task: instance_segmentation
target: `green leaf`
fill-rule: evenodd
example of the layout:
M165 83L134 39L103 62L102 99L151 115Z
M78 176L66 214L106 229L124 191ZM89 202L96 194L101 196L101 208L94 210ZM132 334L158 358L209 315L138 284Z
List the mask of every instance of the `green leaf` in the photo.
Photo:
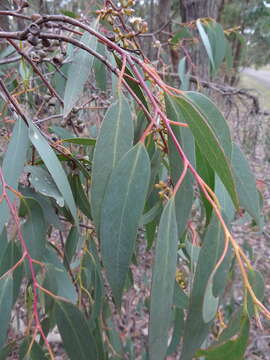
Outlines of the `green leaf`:
M246 348L248 344L249 330L249 321L247 317L243 317L241 323L240 332L237 339L228 341L228 342L221 345L211 347L206 350L201 350L196 353L196 357L200 357L202 356L207 360L244 360L244 356Z
M187 91L189 88L189 77L190 79L189 73L186 73L186 56L179 61L178 68L178 73L181 83L181 89L185 91Z
M249 270L248 273L248 278L251 286L255 294L259 301L263 301L264 296L265 288L264 280L262 275L259 271L255 270ZM247 309L249 317L251 318L253 317L255 312L254 307L254 305L251 297L248 293L247 298Z
M89 219L92 219L91 212L90 202L89 201L81 182L80 175L78 174L72 174L70 177L70 183L75 201L77 206Z
M93 337L88 326L86 319L78 308L70 303L57 301L55 305L55 317L58 329L63 340L63 344L66 351L71 360L97 360L97 350L95 342Z
M162 207L162 203L160 201L156 203L150 210L143 214L140 221L140 225L145 225L153 221L161 212Z
M199 148L203 155L207 158L210 165L216 171L229 193L236 207L238 208L238 196L236 190L233 176L230 163L230 159L227 158L221 145L217 137L212 129L208 123L207 119L198 111L194 105L185 99L180 97L174 98L178 105L183 115L191 130Z
M79 233L77 227L73 226L72 226L66 240L65 245L65 263L70 264L74 255L76 251L77 246L79 241Z
M259 197L254 176L245 157L238 146L234 144L233 148L232 159L232 165L234 173L236 186L237 191L239 195L240 206L244 208L254 219L256 221L257 225L261 226L262 221L261 216Z
M19 355L21 360L46 360L47 358L44 351L40 345L35 341L33 343L31 347L31 349L28 353L29 346L31 345L32 339L31 337L27 337L27 339L26 337L20 346L19 353Z
M193 201L193 195L194 191L193 186L193 175L188 171L179 189L176 194L175 201L178 230L179 237L181 237L186 227L188 219L189 218ZM194 165L195 161L195 148L194 139L189 129L181 128L178 126L172 126L172 129L179 143L180 143L190 162ZM174 186L176 184L183 170L183 166L182 161L171 137L169 139L169 155L170 173ZM167 96L165 97L166 105L166 112L168 117L172 120L177 122L181 122L185 121L180 111L174 98Z
M0 280L0 310L1 308L0 315L1 330L0 335L0 347L2 347L6 341L7 333L10 323L11 312L13 304L13 280L12 275L8 275L1 279Z
M191 293L190 296L190 301L184 333L182 355L181 360L191 360L198 349L207 336L212 322L205 323L203 316L203 303L209 280L215 265L219 258L224 247L223 234L222 229L217 219L213 217L208 227L203 241L203 245L200 251ZM225 282L219 286L225 286Z
M56 213L55 208L49 198L46 197L40 194L35 192L35 190L29 187L27 187L19 186L19 192L25 197L23 198L31 199L35 200L40 206L42 209L44 218L46 221L48 225L52 225L56 228L60 230L63 230L63 226L60 221L57 214Z
M208 24L208 25L206 30L210 41L212 50L215 67L217 69L220 67L225 57L227 48L226 50L227 45L226 40L223 29L221 25L214 21L213 21Z
M69 69L68 73L68 77L65 90L64 99L64 107L63 116L66 117L71 111L79 99L83 91L84 86L91 72L94 60L94 56L82 49L78 49L74 56L73 61ZM81 37L80 42L95 51L97 46L97 38L86 31ZM99 21L97 18L92 25L92 29L97 29Z
M64 205L64 201L63 197L57 187L50 173L41 167L35 166L26 166L25 171L30 173L31 174L29 178L30 181L35 190L41 194L55 199L57 204L61 207L65 206Z
M107 320L108 335L110 340L111 345L114 351L117 355L114 359L116 360L118 359L122 359L124 356L123 347L119 333L116 328L113 321L112 317L109 317Z
M122 294L126 279L130 262L134 248L134 244L141 215L143 210L150 177L150 161L146 149L142 143L138 143L121 159L118 165L113 171L108 184L104 198L101 211L101 220L100 233L102 258L106 269L107 277L111 287L117 305L120 306Z
M213 69L214 72L215 70L215 63L214 61L212 48L207 34L199 18L196 22L197 28L198 30L204 46L210 61Z
M107 184L112 171L126 152L131 148L133 140L133 126L131 110L127 101L122 94L119 99L110 106L106 113L102 123L99 136L96 143L93 161L92 177L91 196L91 205L93 218L97 229L99 231L100 216L101 208Z
M213 190L214 190L215 184L215 173L213 169L210 165L206 158L201 152L198 146L196 146L196 169L197 171L200 176L209 187ZM205 209L206 217L206 226L210 222L211 216L213 212L213 208L212 206L206 198L201 189L200 191L200 195Z
M171 309L173 302L173 298L175 282L176 267L178 238L176 218L175 207L175 199L171 198L166 205L161 216L159 227L155 254L155 258L152 281L149 332L149 360L164 359L167 351L168 332L170 327Z
M185 95L199 111L203 116L213 131L226 155L227 159L231 159L232 149L232 141L229 127L223 115L212 101L207 97L201 93L195 92L190 91L185 93Z
M64 298L65 298L73 303L77 303L77 294L74 285L71 280L70 276L63 265L59 260L55 253L52 249L46 248L43 258L43 260L46 264L46 276L48 280L48 284L53 284L53 288L47 288L53 292L54 292L57 287L56 294Z
M30 123L29 126L29 136L32 143L37 150L39 154L46 166L58 188L71 212L72 215L76 223L77 223L76 205L73 197L71 189L64 170L63 170L62 166L54 152L45 139L41 134L38 129L34 124Z
M184 309L188 308L189 301L188 297L175 280L174 292L173 299L173 305L178 308L180 309Z
M221 206L221 209L223 214L227 220L228 223L231 223L233 221L235 214L235 209L231 199L226 189L221 181L217 175L215 177L215 192Z
M64 142L78 144L78 145L91 146L95 146L96 142L96 140L95 139L87 138L64 138L62 141Z
M175 309L174 328L170 344L167 350L167 356L168 356L175 352L180 342L181 337L183 332L184 326L184 314L183 310L177 308Z
M104 63L103 63L97 58L95 58L94 63L94 71L95 75L96 83L98 87L101 91L106 91L107 83L106 71L106 67ZM98 41L97 48L97 52L106 58L107 53L107 49L105 45L99 42Z
M211 276L208 281L205 292L203 302L203 307L202 311L203 317L204 322L207 323L214 319L215 317L219 302L219 297L215 297L213 294L213 276Z
M23 120L17 120L13 130L12 136L3 160L2 169L5 182L11 187L15 190L17 190L19 178L23 171L24 164L26 160L27 152L29 146L28 131L27 127ZM0 203L0 233L2 233L5 223L7 223L10 217L10 212L5 200ZM14 193L8 191L8 195L11 202L13 202L15 198ZM2 184L0 181L0 194L2 194Z
M1 276L11 268L20 260L22 255L15 241L9 241L8 245L5 249L1 249L3 252L0 263L0 276ZM18 297L22 280L24 272L23 266L21 265L16 268L13 272L13 295L12 293L13 304L14 304Z
M25 209L25 213L27 214L27 220L22 226L22 234L26 244L28 250L32 258L36 260L41 260L43 255L45 251L46 237L46 228L47 228L45 220L43 216L43 212L39 204L35 200L31 199L24 200L21 201Z

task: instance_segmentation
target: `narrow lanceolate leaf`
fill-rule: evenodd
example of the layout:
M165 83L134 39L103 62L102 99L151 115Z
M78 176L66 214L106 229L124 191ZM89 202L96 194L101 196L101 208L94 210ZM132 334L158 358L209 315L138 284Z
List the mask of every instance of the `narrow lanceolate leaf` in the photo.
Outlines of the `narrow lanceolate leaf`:
M236 207L238 208L239 202L235 184L230 163L230 159L227 158L223 148L218 138L215 134L208 122L207 118L189 101L179 96L176 101L183 115L191 130L199 148L203 155L207 158L210 165L216 172L222 181L231 197Z
M97 350L96 345L85 318L81 311L75 306L71 304L66 302L62 302L58 301L55 308L55 317L57 326L61 336L63 340L64 347L67 353L71 360L97 360Z
M26 166L24 170L28 172L31 174L29 178L30 181L35 190L41 194L55 199L57 204L61 207L65 206L64 205L64 200L53 179L46 169L41 168L43 167L35 166Z
M200 358L202 357L206 360L228 360L226 359L235 360L244 360L244 355L248 344L249 330L249 322L248 317L244 316L241 321L240 331L237 338L233 340L229 340L229 341L223 344L211 347L206 350L201 350L196 353L196 357Z
M152 360L160 359L161 360L165 359L167 350L168 334L171 318L171 310L173 302L173 298L175 283L175 279L177 255L177 249L178 237L174 198L169 200L169 201L163 211L159 226L155 255L155 260L152 283L150 313L149 338L149 359Z
M185 93L185 95L195 106L202 114L206 118L207 122L215 134L228 159L231 159L232 147L232 141L229 127L224 117L220 111L216 106L209 98L202 94L197 92L190 91Z
M2 169L5 181L9 186L16 190L18 185L19 178L23 170L24 164L26 159L27 151L29 146L28 131L27 127L24 122L20 119L18 119L13 130L12 136L8 146L7 152L5 154L2 166ZM8 207L4 199L0 204L0 233L2 233L4 225L9 219L10 215ZM12 192L8 191L9 197L12 203L15 195ZM2 194L2 185L0 182L0 194Z
M0 310L1 308L0 315L1 330L0 335L0 347L1 349L5 342L6 341L7 333L9 326L11 313L13 302L13 282L12 275L10 275L5 277L0 280Z
M143 210L149 182L150 176L150 161L146 149L142 143L138 143L121 159L118 165L113 171L108 184L102 206L101 213L100 233L102 258L106 269L108 281L110 283L116 304L120 306L121 302L121 298L133 251L138 226Z
M245 157L238 146L234 144L233 148L232 159L232 165L234 173L237 191L239 195L240 206L244 208L254 219L260 227L262 221L261 216L260 204L259 199L259 195L256 186L256 182L253 174Z
M40 156L47 168L64 199L67 206L68 206L71 213L76 223L77 221L76 206L70 186L65 172L61 164L56 155L50 146L42 135L38 129L34 124L30 123L29 126L29 136L32 143L38 152Z
M262 275L259 271L253 270L249 270L248 274L248 278L254 292L256 296L259 301L263 301L264 296L265 288L264 280ZM251 297L248 293L247 298L247 311L250 318L254 316L255 311L254 310L254 305Z
M206 323L203 317L204 298L207 294L209 281L216 263L220 257L224 247L223 233L221 227L216 218L212 218L205 236L202 247L200 251L193 284L192 291L190 295L190 302L188 310L184 333L182 354L181 360L192 360L195 353L204 341L208 334L212 321ZM222 292L226 283L227 282L223 281L213 295L217 296ZM205 307L204 312L208 315L207 310ZM211 287L211 295L212 293L212 285Z
M176 216L179 236L182 236L187 224L193 201L193 192L194 194L193 183L194 180L192 174L188 171L177 193L175 198ZM195 165L195 147L194 138L190 130L186 128L182 128L178 126L172 126L172 129L178 141L181 145L185 153L192 165ZM178 152L170 136L169 141L169 155L170 173L174 186L176 184L183 170L183 164ZM174 98L166 96L166 113L170 120L178 122L186 122Z
M99 136L96 143L93 161L91 196L91 203L92 213L96 227L99 228L101 206L102 204L106 187L113 168L117 165L122 156L131 148L133 140L133 127L132 116L128 102L125 99L123 95L120 95L119 99L109 107L103 120Z
M82 49L80 49L75 53L72 64L69 69L68 73L68 77L65 89L64 100L64 112L63 110L64 117L68 115L76 103L79 99L83 91L84 86L91 72L94 60L94 56ZM86 31L82 36L80 40L83 44L95 51L97 46L97 37L93 36ZM98 25L98 20L96 20L92 26L95 29Z
M208 56L212 66L213 70L215 70L215 63L214 61L212 48L207 34L199 18L196 22L197 27L201 38Z
M22 231L23 237L26 243L26 245L31 256L36 260L41 260L45 250L46 234L46 223L44 218L42 209L38 203L33 199L28 199L23 201L25 209L25 213L27 217L27 221L22 225Z

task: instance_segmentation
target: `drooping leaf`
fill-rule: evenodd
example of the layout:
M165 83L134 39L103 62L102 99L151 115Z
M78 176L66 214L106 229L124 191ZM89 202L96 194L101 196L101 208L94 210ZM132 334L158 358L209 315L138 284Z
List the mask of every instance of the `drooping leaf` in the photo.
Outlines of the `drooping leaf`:
M157 202L150 210L143 214L140 221L140 225L145 225L153 221L161 212L162 206L161 202Z
M201 350L196 353L196 357L203 357L207 360L228 360L226 359L235 360L244 360L244 356L246 348L248 344L249 326L249 321L247 317L242 317L241 323L240 332L236 340L230 340L226 343L216 346L211 347L206 350Z
M46 265L46 276L48 279L48 284L53 284L53 288L47 289L54 292L56 287L56 294L64 298L65 298L73 303L77 303L77 295L74 284L73 284L69 274L68 273L62 263L61 263L53 250L47 247L43 257L43 260Z
M55 199L57 204L61 207L65 206L64 205L64 199L57 187L50 173L41 167L35 166L27 166L26 165L25 170L31 174L29 178L30 181L35 190L41 194Z
M195 353L207 336L212 322L205 323L203 316L203 306L204 298L209 280L216 263L220 257L224 247L223 234L221 227L217 219L213 217L209 225L203 241L203 245L200 251L191 293L190 296L190 301L184 333L182 354L181 355L181 360L191 360ZM225 282L219 285L225 287ZM222 289L219 288L220 293Z
M188 308L189 301L188 297L182 289L177 282L175 282L173 300L173 305L178 308L180 309L184 309Z
M238 202L239 202L231 167L230 163L230 159L228 159L217 137L204 116L194 105L184 98L178 97L175 100L187 123L188 123L189 127L192 132L198 146L203 155L207 158L209 163L219 176L229 193L236 207L238 208Z
M8 329L10 324L10 320L11 312L13 304L13 280L12 275L8 275L1 279L0 280L0 310L1 308L0 315L1 328L0 337L0 347L2 348L6 340L7 334Z
M122 293L134 247L134 243L140 219L144 206L150 175L150 163L148 155L144 146L142 143L138 143L122 158L117 166L113 171L106 189L101 211L101 221L100 230L102 258L106 269L107 277L111 287L117 305L120 306Z
M9 186L15 190L17 190L19 178L23 171L24 164L26 160L27 152L29 146L28 131L26 125L22 119L18 119L14 127L11 139L4 157L2 168L4 179ZM2 233L4 225L9 220L10 216L10 212L5 200L0 203L0 233ZM8 191L8 195L12 203L14 200L15 196L12 192ZM0 194L2 194L2 182L0 182Z
M39 204L35 200L31 199L24 199L22 202L24 209L24 213L27 217L27 221L22 225L22 234L26 244L28 250L32 258L36 260L41 260L43 255L45 251L46 237L46 224L45 220L43 216L43 212ZM23 212L23 210L20 211Z
M94 66L93 64L94 69L95 77L97 85L101 91L106 91L107 82L106 73L106 66L97 58L95 58L94 61ZM103 56L106 57L107 52L106 47L105 45L99 42L98 41L97 48L97 52Z
M178 68L178 73L181 83L181 89L185 91L187 91L189 88L189 82L190 74L188 73L186 73L186 56L179 61Z
M55 316L58 329L63 340L63 345L69 356L71 360L97 360L97 350L96 345L85 318L81 311L75 306L69 303L57 301L55 308Z
M233 148L232 159L232 165L235 178L236 188L239 195L240 206L242 206L255 220L258 225L261 226L261 214L259 198L258 193L256 186L256 182L253 174L245 157L238 146L234 144Z
M66 265L71 263L73 257L76 251L77 246L79 241L79 233L77 227L73 226L72 226L66 240L65 245L65 257L64 262Z
M214 296L213 291L213 276L211 276L208 281L205 292L204 296L202 313L204 322L207 323L214 319L218 307L219 301L219 297Z
M99 136L96 143L93 161L92 177L91 196L91 205L93 218L97 229L99 231L100 216L101 208L107 184L112 171L118 163L122 156L131 148L133 140L133 127L132 116L129 105L126 99L121 95L118 100L109 107L103 120Z
M149 337L149 360L160 359L165 359L167 349L168 333L170 325L171 309L173 302L173 298L175 282L178 237L175 207L175 199L171 198L166 205L161 216L159 227L156 247L155 252L155 259L152 282L150 312Z
M214 61L212 48L207 34L199 18L196 22L197 28L198 30L204 46L210 61L213 69L214 72L216 68L215 66L215 62Z
M64 107L63 116L66 117L70 112L79 99L83 91L84 86L91 72L94 60L94 56L82 49L78 49L74 56L72 63L68 71L68 77L65 90L64 99ZM82 36L80 40L83 44L95 51L97 46L97 38L86 31ZM97 18L92 25L92 29L96 29L99 22Z
M207 28L207 32L210 42L212 50L215 67L218 70L222 63L225 57L227 44L226 45L226 40L222 26L218 23L214 21L213 21L208 24Z
M193 201L193 195L194 191L193 186L193 177L189 171L188 171L181 185L176 194L175 202L177 223L179 236L181 236L185 230L190 213ZM189 129L178 127L180 126L172 126L173 131L178 141L181 145L189 160L194 165L195 163L195 148L194 139ZM179 178L183 170L183 166L182 161L176 148L170 136L169 141L169 155L170 173L174 185L176 185ZM173 98L166 96L166 112L169 119L178 122L186 122L178 108L178 107Z
M221 206L222 213L226 218L229 224L230 223L231 223L234 218L235 213L235 209L231 199L226 189L221 181L217 175L215 177L215 192Z
M65 201L76 223L77 223L76 205L73 197L71 189L64 170L62 166L54 152L45 139L41 134L38 129L34 124L30 123L29 126L29 136L32 143L37 150L57 186Z
M15 241L9 241L8 246L4 249L2 249L3 252L0 263L0 276L1 276L16 264L20 259L22 255L20 250L17 245ZM22 265L20 266L19 266L13 271L12 275L13 279L12 281L13 283L12 304L14 304L18 297L22 280L24 274L24 270Z
M26 198L35 200L40 206L42 209L44 218L46 221L48 225L52 225L56 228L62 230L63 230L63 227L56 213L55 208L51 202L50 199L40 194L35 192L35 190L29 187L19 186L19 190L22 195Z
M185 93L185 95L195 106L202 114L207 121L208 124L211 128L215 134L227 158L227 159L231 159L232 149L232 141L229 127L224 117L220 111L212 101L208 97L203 94L196 92L190 91Z
M110 342L114 352L115 355L116 353L116 357L112 358L115 359L115 360L120 358L120 359L124 356L123 347L119 333L116 328L113 321L112 317L109 317L107 320L108 335L110 340Z
M210 165L206 158L201 152L198 146L196 146L196 169L198 173L200 176L209 187L213 190L214 190L215 186L215 173L213 169ZM205 209L206 217L206 223L207 225L210 221L213 210L213 208L205 196L205 194L200 189L200 193L203 204Z
M248 278L251 286L255 294L259 301L263 301L264 296L265 288L264 280L262 274L257 270L249 270L248 274ZM251 297L248 293L247 298L247 309L249 317L252 318L254 315L254 305Z
M80 178L79 174L73 174L68 178L70 179L70 183L75 201L78 207L83 213L85 215L90 219L92 220L90 203L88 197L87 197Z
M183 310L176 308L175 311L174 327L172 336L170 344L167 350L167 356L168 356L175 352L180 342L181 337L183 332L184 326L184 314Z

